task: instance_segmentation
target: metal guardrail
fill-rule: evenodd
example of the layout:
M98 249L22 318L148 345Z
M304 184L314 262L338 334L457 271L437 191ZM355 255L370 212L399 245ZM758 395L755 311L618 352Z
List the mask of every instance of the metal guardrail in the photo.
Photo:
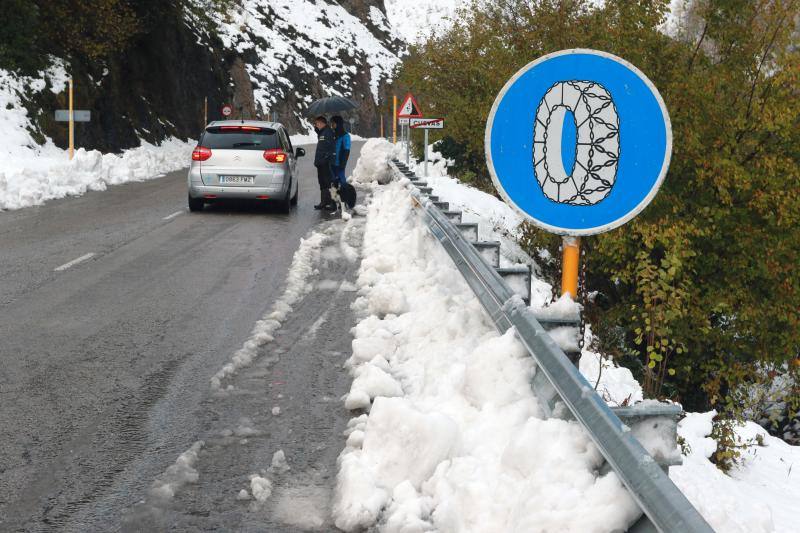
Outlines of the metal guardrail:
M585 429L610 466L615 471L643 512L642 518L631 527L631 531L659 531L663 533L713 532L710 526L636 439L631 434L630 430L609 407L551 338L519 296L514 293L501 277L432 201L413 188L411 193L424 220L433 234L448 253L501 334L514 326L517 336L538 365L532 386L547 415L551 416L560 401ZM395 173L400 174L399 168L392 163Z

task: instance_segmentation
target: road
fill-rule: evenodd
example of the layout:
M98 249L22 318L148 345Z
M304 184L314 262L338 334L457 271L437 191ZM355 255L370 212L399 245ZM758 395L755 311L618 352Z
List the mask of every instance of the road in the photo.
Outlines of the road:
M352 287L358 265L351 252L358 249L363 218L345 222L312 210L319 194L310 156L300 160L300 207L288 215L237 205L213 206L198 214L186 211L185 172L53 202L40 207L0 213L0 423L0 531L115 531L232 529L290 531L330 527L326 509L347 416L337 399L346 392L349 379L342 368L350 343ZM222 391L213 390L209 381L250 336L254 325L283 293L288 268L301 240L312 230L326 238L316 258L315 290L297 303L272 342L260 348L255 362L226 381ZM202 440L197 463L198 482L180 486L173 498L156 502L152 488L178 456ZM250 475L262 472L274 482L273 496L265 503L235 498L241 489L250 489ZM268 472L273 452L283 449L291 471ZM309 508L302 521L294 518L297 505ZM361 143L354 143L352 162L358 159Z

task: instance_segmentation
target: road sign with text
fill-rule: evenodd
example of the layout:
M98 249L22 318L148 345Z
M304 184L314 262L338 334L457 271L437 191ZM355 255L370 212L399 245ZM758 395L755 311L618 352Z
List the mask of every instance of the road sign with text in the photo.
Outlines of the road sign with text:
M409 124L411 129L444 129L444 118L411 118Z
M73 110L73 122L91 122L91 111L87 110ZM55 110L55 120L58 122L69 122L69 110Z

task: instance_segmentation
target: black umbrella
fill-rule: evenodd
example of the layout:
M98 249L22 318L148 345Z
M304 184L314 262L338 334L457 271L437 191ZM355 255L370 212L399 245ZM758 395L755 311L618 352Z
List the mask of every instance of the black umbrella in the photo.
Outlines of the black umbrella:
M306 112L307 116L318 116L351 110L358 108L357 104L351 100L340 96L333 96L319 99L311 103Z

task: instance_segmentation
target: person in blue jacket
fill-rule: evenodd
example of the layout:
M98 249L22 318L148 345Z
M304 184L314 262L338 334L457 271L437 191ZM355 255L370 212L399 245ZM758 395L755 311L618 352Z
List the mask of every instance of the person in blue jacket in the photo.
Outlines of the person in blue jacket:
M344 119L340 116L334 116L331 120L334 132L335 140L335 157L333 165L334 184L337 188L346 183L346 179L345 172L351 149L351 137L349 133L344 130Z

